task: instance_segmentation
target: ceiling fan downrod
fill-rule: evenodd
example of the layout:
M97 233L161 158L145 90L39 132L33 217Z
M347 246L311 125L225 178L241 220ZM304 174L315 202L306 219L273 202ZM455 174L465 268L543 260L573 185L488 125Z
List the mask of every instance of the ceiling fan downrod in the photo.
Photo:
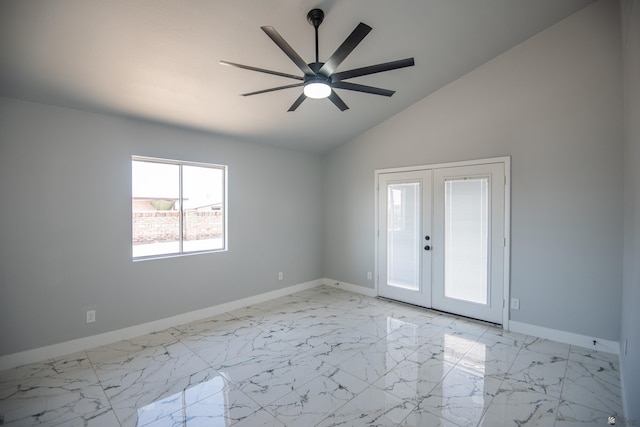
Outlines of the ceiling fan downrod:
M320 9L312 9L307 15L307 21L314 27L315 31L315 62L318 63L319 61L318 34L318 29L323 21L324 17L324 12Z

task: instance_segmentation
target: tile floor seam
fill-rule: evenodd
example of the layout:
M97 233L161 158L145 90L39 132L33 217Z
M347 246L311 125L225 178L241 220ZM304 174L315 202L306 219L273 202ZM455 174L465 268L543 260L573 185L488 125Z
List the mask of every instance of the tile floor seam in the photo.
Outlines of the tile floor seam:
M560 391L559 397L558 398L558 402L556 406L554 423L554 427L555 427L558 422L559 412L560 407L564 390L566 383L566 377L568 366L568 362L569 362L573 345L569 345L569 351L567 357L567 363L565 367L562 384Z
M106 398L109 405L109 409L113 414L117 421L120 427L122 427L122 423L116 412L113 408L113 405L110 399L105 390L105 388L99 375L98 374L94 363L89 356L88 352L86 350L82 352L85 356L89 363L92 369L100 387Z
M346 401L341 405L337 407L334 407L332 411L323 418L315 423L314 422L314 426L318 426L319 425L329 418L334 414L340 409L345 406L350 402L354 400L360 393L356 395L355 395L350 399ZM367 388L371 387L371 385L370 384ZM285 423L285 420L281 422Z
M505 383L506 379L518 356L521 352L524 347L524 343L528 336L525 335L522 340L522 343L519 345L518 350L512 360L508 367L506 368L505 372L502 376L502 380L498 388L498 392L496 394L502 389L502 385ZM486 415L489 410L490 405L484 410L482 415L477 422L476 427L481 427L480 424ZM492 399L491 404L495 398L495 395ZM554 423L555 425L555 420Z
M482 412L474 426L478 426L482 420L485 414L488 410L495 396L491 396L490 402ZM455 368L461 362L459 361L441 380L431 391L435 390L441 382L444 382L447 376L450 375ZM496 395L500 388L505 379L502 379L499 386L497 388ZM448 422L458 425L460 423L456 423L450 420L445 418ZM426 410L435 416L439 416L431 411Z

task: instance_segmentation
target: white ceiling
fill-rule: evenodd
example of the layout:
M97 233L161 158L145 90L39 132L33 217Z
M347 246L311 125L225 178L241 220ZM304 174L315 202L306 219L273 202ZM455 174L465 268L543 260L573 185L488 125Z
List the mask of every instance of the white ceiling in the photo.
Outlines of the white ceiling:
M593 0L282 0L0 0L0 96L128 116L207 131L213 134L322 153L347 141L519 43L593 2ZM350 81L398 91L390 98L342 90L337 92L351 109L341 113L329 100L307 100L294 112L286 112L301 91L301 87L248 97L238 94L297 82L290 79L218 65L223 60L300 75L300 71L259 27L271 24L308 63L314 60L314 30L305 20L308 10L318 7L325 11L325 19L320 29L320 61L326 60L361 21L374 28L337 70L340 71L414 56L416 66L358 78Z

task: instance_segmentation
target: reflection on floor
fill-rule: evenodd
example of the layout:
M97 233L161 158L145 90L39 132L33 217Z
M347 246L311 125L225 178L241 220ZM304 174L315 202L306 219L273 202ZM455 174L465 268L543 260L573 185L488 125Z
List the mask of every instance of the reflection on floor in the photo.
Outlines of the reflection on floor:
M327 287L320 287L190 324L55 359L0 372L0 424L7 426L242 426L482 426L525 425L550 426L607 425L608 417L615 416L623 425L617 356L512 333L463 319Z

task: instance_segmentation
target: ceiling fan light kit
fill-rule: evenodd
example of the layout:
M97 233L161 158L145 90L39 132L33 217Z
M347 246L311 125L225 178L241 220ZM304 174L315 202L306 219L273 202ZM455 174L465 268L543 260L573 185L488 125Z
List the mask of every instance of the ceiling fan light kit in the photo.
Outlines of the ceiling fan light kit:
M322 81L307 81L304 86L303 92L306 97L316 99L323 99L329 97L331 93L331 88L326 82Z
M390 97L395 91L343 81L353 78L397 69L415 65L414 58L409 58L340 72L336 72L338 67L373 28L361 22L326 62L320 62L318 52L318 29L324 18L324 12L320 9L313 9L307 15L307 20L315 29L315 62L306 63L273 27L265 26L261 28L294 63L302 71L303 76L296 75L239 64L220 60L220 64L297 80L302 82L246 93L241 96L249 96L281 90L297 87L303 87L303 92L287 111L295 111L306 98L319 99L327 98L338 108L343 112L349 108L334 90L341 89Z

